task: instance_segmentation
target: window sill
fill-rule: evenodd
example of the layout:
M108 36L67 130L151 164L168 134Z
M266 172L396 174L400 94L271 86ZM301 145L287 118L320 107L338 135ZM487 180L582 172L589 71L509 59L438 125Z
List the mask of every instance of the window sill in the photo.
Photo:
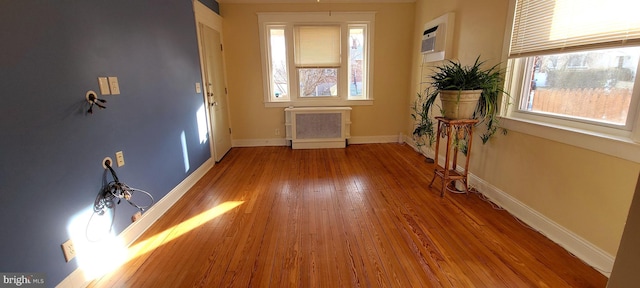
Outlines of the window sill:
M334 106L368 106L373 105L373 100L369 99L370 100L333 100L311 101L294 101L272 102L264 102L265 107L311 107Z
M508 117L502 117L500 124L503 128L543 138L578 147L590 150L631 161L640 163L640 144L633 141L628 137L611 135L573 128L535 121Z

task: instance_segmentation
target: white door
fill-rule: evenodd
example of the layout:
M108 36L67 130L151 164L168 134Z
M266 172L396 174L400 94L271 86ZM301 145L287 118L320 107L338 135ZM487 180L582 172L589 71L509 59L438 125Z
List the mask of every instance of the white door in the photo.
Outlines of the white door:
M222 53L221 34L217 31L206 25L200 23L201 39L204 63L202 63L204 70L204 90L206 94L212 134L213 152L215 161L218 163L231 148L231 131L229 123L226 88Z

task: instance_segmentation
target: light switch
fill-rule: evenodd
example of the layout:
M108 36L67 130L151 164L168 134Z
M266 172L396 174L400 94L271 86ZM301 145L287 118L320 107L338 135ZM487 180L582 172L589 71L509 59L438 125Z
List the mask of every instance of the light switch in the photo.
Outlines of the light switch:
M117 77L108 77L108 80L110 88L111 94L115 95L119 95L120 94L120 90Z
M196 93L201 93L201 83L197 82L196 84L195 82L195 87Z
M101 95L109 95L111 94L109 86L108 78L106 77L98 77L99 86Z

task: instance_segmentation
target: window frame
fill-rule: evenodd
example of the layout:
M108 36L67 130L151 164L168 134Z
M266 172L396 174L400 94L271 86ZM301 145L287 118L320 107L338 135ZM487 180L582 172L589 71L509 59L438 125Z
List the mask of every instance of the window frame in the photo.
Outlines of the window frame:
M373 75L373 52L375 17L376 12L259 12L258 18L263 76L263 98L265 107L312 106L373 105L372 81ZM295 64L294 41L294 26L321 26L323 25L339 25L341 29L341 54L342 60L338 72L338 96L301 97L299 91L298 68ZM289 95L289 99L277 99L271 95L272 88L271 83L272 79L270 41L269 36L271 27L285 27L285 36ZM349 31L350 27L364 27L365 39L363 45L365 54L363 59L365 68L364 74L367 95L363 97L349 97Z
M528 86L526 82L528 70L525 57L509 59L509 52L511 43L512 25L515 16L516 0L510 0L503 49L503 62L506 68L505 89L511 96L504 97L501 109L501 126L507 129L571 145L640 163L640 68L635 78L632 100L629 107L627 124L623 127L617 127L604 123L541 113L520 110L520 101Z

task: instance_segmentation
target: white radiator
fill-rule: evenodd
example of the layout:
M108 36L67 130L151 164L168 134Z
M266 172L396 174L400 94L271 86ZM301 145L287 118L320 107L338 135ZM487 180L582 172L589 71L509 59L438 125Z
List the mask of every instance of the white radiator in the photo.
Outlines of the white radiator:
M291 107L285 109L285 117L286 139L291 141L292 149L340 148L346 147L346 139L350 139L350 117L351 107L301 107L295 108Z

